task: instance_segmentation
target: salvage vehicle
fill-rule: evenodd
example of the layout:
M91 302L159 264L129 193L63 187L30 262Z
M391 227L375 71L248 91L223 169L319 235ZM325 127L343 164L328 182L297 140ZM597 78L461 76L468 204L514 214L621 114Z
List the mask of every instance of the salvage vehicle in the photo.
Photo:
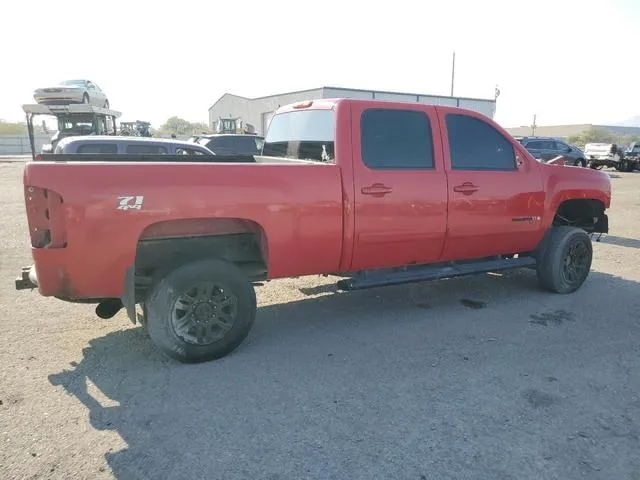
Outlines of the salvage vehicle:
M16 282L16 289L38 289L39 294L73 302L97 303L96 314L108 319L124 307L132 323L141 322L162 353L183 362L201 362L223 357L238 347L249 333L257 312L254 287L267 280L316 274L338 275L338 288L347 291L519 268L535 269L542 288L565 295L578 290L589 275L592 258L591 233L607 233L611 191L610 177L601 171L550 165L540 162L493 120L473 111L452 107L352 99L321 99L280 107L273 116L262 150L253 163L110 162L101 160L73 162L27 162L24 173L25 200L34 265L25 267Z
M78 103L85 104L107 109L110 107L108 99L106 95L99 86L90 80L82 79L77 80L65 80L56 85L52 85L47 87L37 88L34 92L33 96L38 104L55 105L64 105Z
M627 158L622 148L618 144L604 143L587 143L585 147L584 151L589 163L590 168L595 169L601 169L604 167L612 167L619 171L626 172L631 172L638 167L638 159L632 157Z

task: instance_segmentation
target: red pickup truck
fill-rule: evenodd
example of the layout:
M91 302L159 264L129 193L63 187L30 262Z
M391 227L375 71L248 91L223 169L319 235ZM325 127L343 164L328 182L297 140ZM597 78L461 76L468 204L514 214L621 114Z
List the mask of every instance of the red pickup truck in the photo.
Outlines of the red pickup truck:
M29 161L24 170L26 205L34 265L23 269L15 288L38 288L40 294L74 302L95 302L97 315L108 319L124 306L132 322L140 321L163 352L179 361L196 362L218 358L232 352L248 334L256 313L255 285L264 280L313 274L340 275L339 288L349 290L523 267L535 269L542 287L560 294L579 289L590 271L592 255L591 233L607 233L611 190L609 176L596 170L540 164L498 124L475 112L450 107L347 99L307 101L278 109L269 126L261 156L237 163L103 161L61 155L59 161Z

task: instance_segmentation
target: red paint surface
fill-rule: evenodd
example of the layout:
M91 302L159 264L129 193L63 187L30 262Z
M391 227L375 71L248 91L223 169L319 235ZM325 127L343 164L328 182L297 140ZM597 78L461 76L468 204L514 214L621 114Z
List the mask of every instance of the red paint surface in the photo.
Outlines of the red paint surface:
M551 223L559 203L570 198L600 199L608 209L610 202L610 182L607 174L589 169L546 165L537 162L516 140L512 142L520 160L517 172L475 172L450 170L447 135L442 117L448 110L479 117L512 138L492 121L473 112L445 107L372 101L324 100L307 108L336 108L336 164L216 164L63 163L29 162L25 168L24 185L47 190L63 202L26 199L30 227L50 228L55 242L50 248L33 248L40 293L78 298L119 297L123 294L125 271L134 264L138 239L171 236L256 232L272 278L478 257L494 254L533 250ZM430 116L435 142L435 170L424 171L369 170L360 160L360 112L367 107L380 107L422 110ZM119 196L145 196L142 210L117 210ZM388 190L381 196L363 194L371 186ZM514 222L513 217L541 217L536 221ZM458 191L458 186L474 185L473 192ZM50 219L41 217L44 208L48 206Z

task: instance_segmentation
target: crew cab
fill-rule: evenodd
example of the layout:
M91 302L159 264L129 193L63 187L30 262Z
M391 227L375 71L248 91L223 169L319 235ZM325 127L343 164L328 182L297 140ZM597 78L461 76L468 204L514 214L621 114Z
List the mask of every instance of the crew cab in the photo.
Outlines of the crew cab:
M314 274L337 274L339 289L351 290L516 268L535 268L541 287L562 294L577 291L589 274L592 256L591 233L607 233L611 190L609 176L596 170L542 164L494 121L476 112L452 107L351 99L321 99L280 107L271 120L261 153L253 163L139 162L112 163L98 160L28 162L24 174L25 197L34 265L24 268L15 288L38 288L40 294L74 302L96 302L98 317L109 318L124 306L132 322L141 321L160 350L181 362L200 362L222 357L235 349L248 334L256 316L255 286L265 280Z

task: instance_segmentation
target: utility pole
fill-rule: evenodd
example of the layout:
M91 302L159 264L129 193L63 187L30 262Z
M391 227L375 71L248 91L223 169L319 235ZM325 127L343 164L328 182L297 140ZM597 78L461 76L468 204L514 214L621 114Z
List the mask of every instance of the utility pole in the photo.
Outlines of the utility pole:
M451 96L453 96L454 92L454 88L455 68L455 52L453 52L452 68L451 79Z
M535 136L536 124L536 114L534 114L533 117L532 132L532 136Z

